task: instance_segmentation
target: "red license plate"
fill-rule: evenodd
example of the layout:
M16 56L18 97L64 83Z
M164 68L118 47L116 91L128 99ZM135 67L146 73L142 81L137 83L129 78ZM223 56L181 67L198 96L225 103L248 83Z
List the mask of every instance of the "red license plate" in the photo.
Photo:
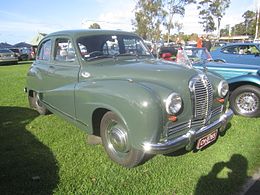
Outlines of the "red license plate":
M197 143L197 147L195 148L200 149L201 149L209 144L215 140L216 140L218 133L218 131L216 130L211 133L199 139Z

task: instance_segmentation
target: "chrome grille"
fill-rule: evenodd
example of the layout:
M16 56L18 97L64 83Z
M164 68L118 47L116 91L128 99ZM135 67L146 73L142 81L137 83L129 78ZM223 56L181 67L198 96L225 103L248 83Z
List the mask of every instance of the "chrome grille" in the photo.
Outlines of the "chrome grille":
M208 117L210 112L211 112L211 108L213 101L213 91L211 83L209 81L205 75L202 74L192 78L189 84L190 91L192 100L193 112L193 118L196 119L203 119Z
M223 110L223 106L220 106L218 107L213 110L212 111L211 118L212 116L212 118L221 114Z
M207 122L208 121L205 119L197 119L199 120L194 119L192 120L183 122L179 124L175 125L169 125L168 127L168 131L167 135L170 136L174 135L179 132L183 131L187 132L186 131L192 128L195 130L196 130L204 126ZM208 119L209 120L214 117L218 116L219 117L223 110L223 106L219 106L212 110L210 116L212 117Z

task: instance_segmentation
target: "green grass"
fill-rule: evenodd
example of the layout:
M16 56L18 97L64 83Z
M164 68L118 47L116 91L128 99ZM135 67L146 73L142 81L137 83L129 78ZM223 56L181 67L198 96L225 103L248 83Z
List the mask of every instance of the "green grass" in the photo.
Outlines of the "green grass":
M246 179L251 176L260 165L260 120L254 118L250 119L236 116L232 119L230 127L225 136L220 138L217 142L207 149L196 153L190 152L183 155L157 155L145 164L133 169L126 169L114 163L108 158L101 145L93 146L86 144L86 133L54 115L40 116L33 110L28 108L27 97L23 91L26 75L30 63L11 66L0 66L0 90L1 96L0 105L0 194L119 194L161 194L194 195L209 194L232 194L240 190Z

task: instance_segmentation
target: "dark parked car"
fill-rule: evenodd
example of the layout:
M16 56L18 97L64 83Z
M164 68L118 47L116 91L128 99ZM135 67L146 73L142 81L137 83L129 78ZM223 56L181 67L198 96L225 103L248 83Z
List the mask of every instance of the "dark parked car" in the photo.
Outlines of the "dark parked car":
M259 43L231 43L233 44L229 44L225 45L222 47L210 52L212 56L213 59L221 59L228 63L244 64L259 65L260 67L260 50Z
M187 150L202 149L215 141L225 130L228 122L233 114L232 110L226 108L228 97L228 84L221 76L208 72L198 71L189 64L179 64L155 59L146 46L141 38L132 33L120 31L90 30L74 30L53 33L47 36L40 42L35 62L31 66L28 72L26 89L30 105L41 114L54 113L69 121L90 134L101 137L104 148L111 159L124 167L133 167L143 162L149 154L166 154L183 148Z
M28 60L28 54L26 53L24 53L20 50L22 49L16 48L10 48L10 50L14 52L17 57L19 61Z
M18 60L18 59L12 51L8 49L1 49L0 47L0 64L17 64Z
M210 55L205 49L193 48L187 48L185 50L189 58L191 58L193 62L193 66L197 68L202 69L206 68L210 71L216 72L224 77L228 81L230 89L230 105L234 112L240 115L252 117L256 117L260 116L260 66L258 65L243 64L225 63L219 63L214 61Z

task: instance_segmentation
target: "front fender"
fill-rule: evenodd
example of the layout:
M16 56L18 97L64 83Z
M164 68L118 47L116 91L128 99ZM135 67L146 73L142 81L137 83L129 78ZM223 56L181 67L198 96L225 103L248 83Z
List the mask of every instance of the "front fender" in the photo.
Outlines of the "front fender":
M244 75L232 78L231 78L227 80L230 86L235 85L233 84L244 82L249 83L253 83L259 85L260 85L260 77L256 75L252 75L248 74L249 75Z
M163 129L163 124L164 108L160 99L152 90L137 82L124 80L100 80L102 81L88 82L83 82L77 85L75 93L76 116L78 120L85 124L89 125L90 133L93 133L93 130L91 118L94 111L99 108L104 108L115 112L125 123L128 129L129 140L133 147L140 149L144 142L158 142Z

